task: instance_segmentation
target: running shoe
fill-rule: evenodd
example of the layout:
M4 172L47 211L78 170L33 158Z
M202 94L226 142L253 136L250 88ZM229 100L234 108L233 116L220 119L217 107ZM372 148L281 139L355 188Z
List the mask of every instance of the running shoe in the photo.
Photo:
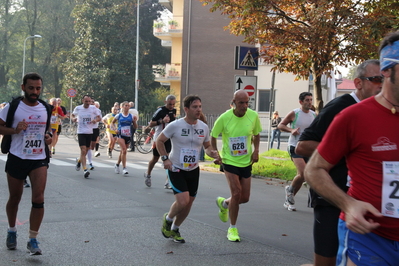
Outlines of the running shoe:
M94 165L93 167L92 163L89 164L89 169L92 170L94 170Z
M163 224L161 230L162 233L165 238L170 238L172 235L171 227L173 222L169 221L166 220L166 217L168 213L165 213L163 217Z
M286 186L285 189L285 201L287 202L291 205L295 205L294 194L294 193L289 190L289 186Z
M172 188L169 183L168 180L164 185L164 189L172 189Z
M52 147L52 154L55 154L55 147Z
M114 169L115 167L115 172L116 174L120 174L120 170L119 165L114 164L116 165L115 166Z
M17 243L17 232L12 231L8 231L7 235L6 244L6 245L9 250L13 250L16 249Z
M87 169L85 170L84 171L84 177L87 178L89 177L90 173Z
M78 158L76 158L76 164L75 169L76 171L80 171L81 168L81 164Z
M289 211L296 211L296 207L294 205L290 205L288 201L287 200L284 204L284 207Z
M175 229L177 230L171 230L171 236L169 237L173 238L174 242L179 243L185 243L184 237L183 239L180 234L179 229Z
M100 156L100 152L96 151L94 157L99 157Z
M30 184L26 181L28 180L24 180L24 188L29 188L30 186Z
M112 152L110 151L108 151L108 157L111 158L112 158Z
M40 243L35 239L37 238L31 238L30 241L27 242L27 248L30 252L30 255L42 255L42 252L38 245Z
M230 228L228 229L227 238L228 240L234 242L240 242L240 239L239 234L237 228Z
M224 208L223 205L224 200L225 202L225 198L221 197L219 197L216 199L216 203L219 208L219 217L222 222L227 222L228 220L228 208Z
M128 174L128 172L126 168L123 168L123 173L124 175Z
M147 175L147 172L144 173L145 180L145 184L147 187L151 187L151 175Z

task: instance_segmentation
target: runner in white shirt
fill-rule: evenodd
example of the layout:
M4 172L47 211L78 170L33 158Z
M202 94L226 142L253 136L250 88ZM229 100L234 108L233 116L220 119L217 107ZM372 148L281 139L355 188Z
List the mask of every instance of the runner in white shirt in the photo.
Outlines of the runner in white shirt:
M78 140L80 149L80 158L77 159L77 163L75 168L79 172L82 164L84 172L84 177L87 178L90 174L86 166L86 156L91 144L92 136L94 127L97 122L101 121L101 116L99 113L98 108L91 104L91 97L88 95L84 95L82 99L83 104L75 107L75 108L71 116L74 122L78 122L77 132L78 136Z
M51 144L52 140L52 135L50 127L46 128L48 117L47 107L45 102L39 102L39 97L42 90L42 77L36 73L28 73L24 76L21 88L24 93L23 99L19 102L13 117L13 122L11 127L6 127L7 114L11 105L7 105L0 114L0 134L7 135L11 135L12 139L10 149L7 160L5 170L7 174L7 178L9 193L9 198L6 207L7 216L9 225L6 244L8 249L14 250L17 246L17 227L16 223L18 208L22 196L24 181L28 175L32 185L32 206L29 221L29 240L27 247L31 255L41 255L42 251L38 246L39 242L36 240L42 220L44 216L44 192L47 178L48 156L45 151L47 145Z
M181 243L185 243L185 240L180 236L179 227L187 217L197 193L199 181L199 157L202 146L206 149L206 153L211 157L220 160L219 154L211 145L208 125L199 120L202 110L201 100L198 96L188 95L183 99L184 109L186 116L169 124L158 137L156 141L156 145L159 153L164 164L164 168L167 169L169 181L175 196L175 201L171 206L169 212L164 214L163 219L162 233L165 238L173 238L174 242ZM170 158L165 147L165 142L170 139L172 143Z

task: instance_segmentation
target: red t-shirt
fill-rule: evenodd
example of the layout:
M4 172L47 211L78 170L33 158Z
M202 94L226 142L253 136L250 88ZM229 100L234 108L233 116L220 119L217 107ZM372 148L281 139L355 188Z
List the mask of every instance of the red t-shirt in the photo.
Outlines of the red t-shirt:
M382 161L399 161L399 113L394 114L388 109L377 103L374 96L355 105L349 107L345 109L335 117L318 148L320 155L328 162L335 165L345 155L348 168L348 174L351 178L350 187L347 194L356 199L370 203L381 212L382 180ZM369 214L365 218L371 218L382 225L372 232L388 239L399 241L399 219L390 217L377 218ZM345 220L345 215L342 211L340 218ZM399 206L394 206L397 212Z

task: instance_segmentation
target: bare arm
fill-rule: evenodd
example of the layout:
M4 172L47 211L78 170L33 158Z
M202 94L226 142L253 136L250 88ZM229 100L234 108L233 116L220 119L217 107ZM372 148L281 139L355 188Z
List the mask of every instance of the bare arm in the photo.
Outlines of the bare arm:
M165 146L165 142L169 139L162 133L157 137L156 142L156 147L160 156L168 155ZM169 159L164 161L163 160L164 168L165 169L173 170L172 169L172 163Z
M205 141L203 145L206 153L206 154L212 158L219 160L220 160L219 154L217 150L213 148L212 144L211 146L211 141L207 141L206 143Z
M8 135L19 134L22 130L26 130L26 129L28 125L25 121L25 120L22 121L17 124L16 128L8 127L6 127L6 122L0 119L0 134L4 135Z
M295 153L301 156L310 157L316 149L318 147L319 143L318 141L307 140L305 141L299 141L295 149Z
M290 111L292 112L288 113L286 117L279 123L278 128L279 129L282 131L291 133L293 135L299 135L299 128L293 129L287 125L293 122L295 118L295 114L294 111Z
M215 150L218 152L217 143L217 138L215 138L211 136L211 145L214 149ZM216 161L215 159L214 162L216 164L220 164L222 163L222 159L220 157L220 154L218 159L217 157Z
M370 219L366 220L363 216L369 212L375 216L380 217L382 216L380 212L370 204L362 201L359 201L349 196L336 185L329 174L329 170L334 166L327 162L316 150L307 164L304 173L305 179L316 192L324 198L334 204L346 214L345 218L347 227L354 232L364 234L369 232L377 228L379 224Z
M255 163L259 161L259 152L260 138L260 134L253 136L254 151L253 151L251 159L253 164L254 163Z

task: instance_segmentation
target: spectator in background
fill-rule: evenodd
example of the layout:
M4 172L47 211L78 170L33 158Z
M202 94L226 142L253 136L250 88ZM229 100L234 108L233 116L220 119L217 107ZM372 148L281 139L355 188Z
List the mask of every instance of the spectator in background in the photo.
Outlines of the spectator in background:
M274 111L273 116L271 123L272 132L271 136L270 147L271 150L273 147L273 143L276 138L277 142L277 149L280 149L280 138L281 132L279 128L278 130L278 125L281 121L281 119L279 116L278 111Z

